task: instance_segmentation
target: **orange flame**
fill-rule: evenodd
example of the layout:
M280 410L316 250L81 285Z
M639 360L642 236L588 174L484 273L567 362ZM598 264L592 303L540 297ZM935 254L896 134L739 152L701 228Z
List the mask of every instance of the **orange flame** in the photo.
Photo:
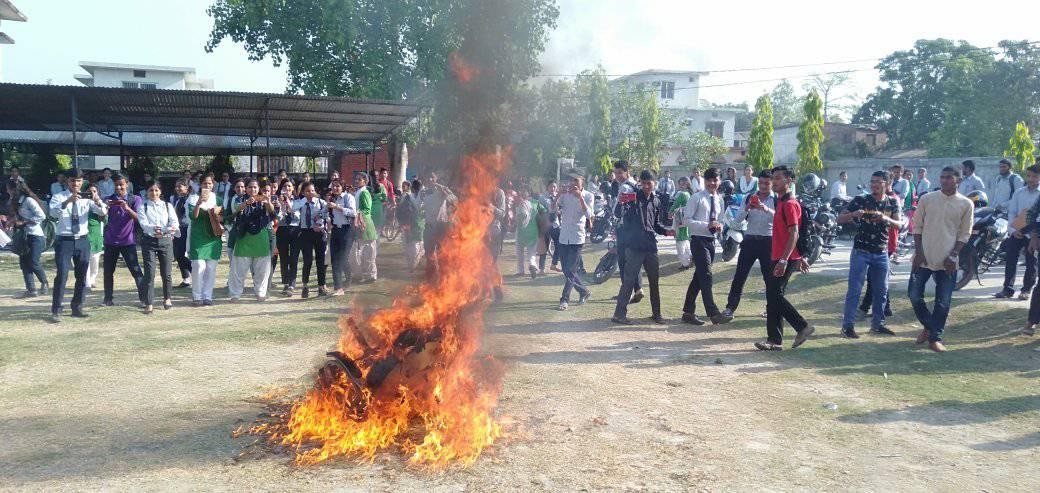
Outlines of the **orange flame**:
M454 52L449 55L449 66L452 72L460 83L464 84L468 84L480 73L479 69L468 62L460 55L456 52Z
M477 359L483 332L483 315L491 288L501 285L501 278L486 245L485 236L491 217L488 201L507 163L509 151L464 156L459 176L463 179L453 226L439 250L440 275L406 291L387 308L374 313L360 326L354 321L362 318L358 314L341 317L338 350L358 364L363 382L379 361L401 356L401 361L378 387L359 392L344 373L330 385L316 385L302 399L296 402L283 423L253 428L275 442L294 448L297 463L312 464L343 455L369 461L380 451L395 448L410 456L409 463L439 469L455 463L471 465L483 451L503 435L503 427L493 416L500 387L499 371L489 358ZM422 349L403 356L393 345L405 331L418 331L424 336L439 335L438 341L425 343ZM362 416L353 415L344 402L359 398L367 403Z

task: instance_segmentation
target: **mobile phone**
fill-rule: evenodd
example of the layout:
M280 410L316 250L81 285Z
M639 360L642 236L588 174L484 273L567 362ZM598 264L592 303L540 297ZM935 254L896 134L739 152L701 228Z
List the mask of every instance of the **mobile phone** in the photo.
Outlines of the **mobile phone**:
M624 203L634 202L636 199L636 194L634 193L621 193L619 196L619 202Z

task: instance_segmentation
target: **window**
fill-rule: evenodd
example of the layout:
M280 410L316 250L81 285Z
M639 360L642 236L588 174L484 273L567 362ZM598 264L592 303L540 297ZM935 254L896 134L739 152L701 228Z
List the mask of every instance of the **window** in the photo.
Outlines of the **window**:
M705 123L705 132L714 137L718 138L722 138L724 129L725 122L721 121L710 121Z
M125 81L121 83L123 88L138 89L157 89L157 85L155 83L133 82L129 82Z
M663 81L659 83L660 87L660 98L669 100L674 99L674 95L675 83L670 81Z
M144 70L133 70L133 77L136 78L146 78L146 71Z
M123 82L122 85L123 88L129 88L134 89L139 88L139 83L135 82Z
M141 89L157 89L157 85L154 83L141 83L140 86Z
M867 145L871 147L875 147L877 145L876 138L876 134L869 134L867 135L866 136L866 141Z

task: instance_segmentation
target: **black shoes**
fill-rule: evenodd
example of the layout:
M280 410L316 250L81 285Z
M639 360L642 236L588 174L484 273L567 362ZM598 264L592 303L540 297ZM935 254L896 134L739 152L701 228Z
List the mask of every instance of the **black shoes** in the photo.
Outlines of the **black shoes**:
M301 298L304 299L308 299L310 296L309 288L305 286L302 290L301 294Z
M537 268L533 266L529 266L528 269L530 277L533 281L537 276L538 274L538 270Z
M1010 298L1014 296L1014 291L1012 290L1008 290L1004 289L994 294L994 298L1002 299L1006 298Z
M663 317L659 315L654 316L650 317L650 320L656 324L661 325L666 325L667 323Z
M633 323L629 318L625 317L612 317L611 320L613 323L623 325L633 325Z
M681 319L684 323L700 326L705 324L705 322L697 317L695 314L690 314L684 313Z
M877 334L888 335L895 335L895 333L884 325L879 325L879 326L871 328L871 333Z
M805 327L805 328L798 332L794 342L791 347L793 349L798 347L805 343L808 339L815 331L815 326L809 325Z
M644 294L640 291L636 291L633 295L629 302L629 304L636 304L640 302L644 297Z
M589 291L579 296L579 301L577 301L576 305L583 305L587 303L591 296L591 291Z
M324 286L319 286L318 292L319 296L328 296L329 293L327 287L323 285Z
M856 332L854 328L847 328L842 330L841 335L845 338L853 339L857 339L860 337Z
M71 316L77 318L88 318L88 316L85 312L81 311L72 311Z
M103 306L109 307L114 306L114 301L112 300L104 300L102 303Z
M728 323L733 319L733 315L728 315L724 313L719 313L710 317L711 322L716 325Z

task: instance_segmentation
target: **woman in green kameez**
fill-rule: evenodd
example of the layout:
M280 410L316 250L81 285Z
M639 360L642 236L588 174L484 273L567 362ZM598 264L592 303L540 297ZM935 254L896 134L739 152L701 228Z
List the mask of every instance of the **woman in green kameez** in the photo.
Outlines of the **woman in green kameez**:
M206 176L201 179L199 193L190 195L187 202L187 210L190 220L188 231L188 257L192 262L192 297L194 306L204 305L209 306L213 305L213 292L216 270L223 248L222 231L215 231L213 225L221 223L222 201L212 190L214 181L212 176Z
M531 197L530 189L523 189L521 193L521 201L517 208L517 223L516 240L517 262L517 276L524 276L525 261L532 280L538 274L537 257L535 250L539 236L538 222L537 218L539 213L547 214L547 209L541 201Z
M363 173L356 173L355 180L358 221L360 229L356 243L358 252L357 257L358 272L362 277L359 283L365 284L374 282L377 278L377 268L376 263L378 231L373 217L374 205L375 201L368 187L368 175Z
M371 185L370 190L372 201L372 216L373 222L376 228L376 240L378 241L379 232L385 223L385 204L388 197L386 188L377 181L370 180L369 182Z
M681 269L686 269L690 267L691 257L690 237L688 229L682 216L682 212L687 204L691 194L691 187L689 177L682 176L677 183L677 191L669 212L673 220L673 227L675 231L675 239L677 255L679 260Z
M104 247L103 232L105 223L107 218L91 213L88 218L88 237L91 251L86 281L87 288L93 289L99 272L100 260ZM91 184L84 190L88 197L93 195L97 188L95 184Z

